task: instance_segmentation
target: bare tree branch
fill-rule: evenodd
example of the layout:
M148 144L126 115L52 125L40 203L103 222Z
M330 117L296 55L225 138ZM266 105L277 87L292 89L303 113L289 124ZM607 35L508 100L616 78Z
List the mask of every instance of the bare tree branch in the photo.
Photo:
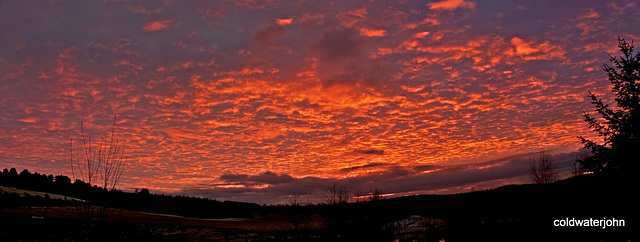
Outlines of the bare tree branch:
M530 159L530 178L534 183L539 184L547 184L552 183L558 180L558 174L556 168L550 155L546 152L542 152L537 159Z
M334 184L329 185L325 191L324 190L323 195L327 204L332 205L346 204L349 201L350 193L346 186L342 184L332 183Z
M115 190L118 183L126 166L125 147L125 143L115 139L116 118L115 114L111 130L111 134L105 140L98 142L97 147L94 144L91 136L85 136L84 125L84 119L81 123L81 134L83 157L81 157L79 149L74 149L73 142L71 138L70 149L70 160L72 171L74 178L92 185L99 185L106 191L110 191ZM79 206L78 212L89 219L104 219L108 216L109 209L103 206L96 206L90 203ZM79 178L75 176L77 171Z

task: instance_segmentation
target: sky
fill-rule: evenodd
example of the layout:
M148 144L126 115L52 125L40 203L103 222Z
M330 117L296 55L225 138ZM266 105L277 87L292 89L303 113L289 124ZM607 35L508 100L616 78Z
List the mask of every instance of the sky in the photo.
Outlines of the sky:
M453 193L528 182L529 161L545 151L552 155L562 175L581 146L578 136L597 138L583 120L582 113L593 111L587 91L596 93L606 101L612 101L611 88L601 64L610 62L608 54L618 55L617 38L640 40L638 1L597 1L453 0L431 1L394 0L316 1L236 0L207 1L63 0L0 1L0 167L71 176L70 142L80 140L83 121L85 134L95 140L107 139L114 116L118 117L114 137L125 143L126 168L117 187L125 192L147 187L152 193L175 194L266 204L285 203L294 196L313 202L322 202L322 190L331 184L341 184L360 194L376 188L388 196Z

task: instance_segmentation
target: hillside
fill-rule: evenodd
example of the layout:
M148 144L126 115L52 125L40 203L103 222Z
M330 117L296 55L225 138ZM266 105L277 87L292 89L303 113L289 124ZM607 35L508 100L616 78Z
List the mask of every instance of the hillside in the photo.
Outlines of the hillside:
M611 174L609 175L588 175L571 178L546 185L511 185L483 191L449 195L425 195L399 198L377 201L379 207L385 208L388 214L419 214L447 221L447 238L463 241L470 238L509 238L520 241L525 234L532 240L597 241L615 238L624 239L640 239L635 231L640 231L636 192L637 188L637 180L630 176ZM626 227L555 227L553 221L566 218L587 219L625 219Z
M107 191L99 187L88 184L80 180L76 180L72 183L70 178L63 175L56 176L29 172L28 170L24 170L18 174L15 169L5 169L0 175L0 185L12 189L28 190L30 194L44 196L44 194L58 194L63 197L74 198L65 200L67 205L74 205L77 200L89 201L100 206L106 206L123 209L147 212L178 215L187 217L208 218L248 217L260 207L256 204L227 201L220 201L209 199L193 197L152 194L146 189L138 193L128 193L117 190L113 191ZM3 206L14 206L10 203ZM58 198L50 195L49 198ZM23 192L18 192L21 196Z
M271 206L231 202L220 202L215 200L136 193L93 191L93 195L82 195L81 199L98 198L99 203L123 209L107 221L84 221L74 213L73 206L77 206L78 201L44 199L35 193L27 197L16 196L29 190L19 190L13 195L3 192L3 224L8 226L2 231L3 236L16 239L26 239L12 233L31 226L51 226L61 220L71 220L83 226L74 228L68 227L61 230L80 235L87 223L107 223L112 226L129 228L126 237L139 236L160 239L190 238L194 233L215 240L221 236L242 237L260 241L300 239L306 241L391 241L398 239L421 241L467 241L473 239L501 241L607 241L611 239L630 240L640 239L636 231L640 231L636 198L637 182L631 175L613 174L591 174L572 178L545 185L510 185L489 190L447 195L421 195L339 205ZM554 226L554 222L565 219L616 219L625 221L625 226L593 227L566 227ZM229 220L202 219L201 218L244 218ZM138 231L141 225L147 232ZM162 214L174 214L182 217L171 216ZM57 198L50 193L48 198Z

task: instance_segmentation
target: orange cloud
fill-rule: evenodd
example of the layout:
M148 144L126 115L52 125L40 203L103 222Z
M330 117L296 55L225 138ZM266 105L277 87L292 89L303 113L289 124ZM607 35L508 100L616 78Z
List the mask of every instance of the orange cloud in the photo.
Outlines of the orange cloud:
M276 24L283 26L292 24L293 19L292 18L288 18L286 19L276 19Z
M381 29L377 29L361 28L360 31L361 35L369 37L381 37L386 36L386 30Z
M597 18L599 17L599 13L592 9L590 9L590 10L579 17L579 19L590 19Z
M431 32L428 32L424 31L426 32L421 32L413 35L413 38L423 38L429 34Z
M27 118L19 119L18 121L26 123L34 123L38 121L38 119L33 117L31 117Z
M352 27L365 19L368 13L367 9L366 8L362 8L360 9L354 9L346 12L340 13L337 17L337 18L344 26L348 27Z
M548 41L540 44L533 42L529 42L517 37L511 38L511 45L515 47L515 54L522 56L526 60L542 60L561 59L565 59L566 51L562 47L555 45L549 43Z
M56 35L49 39L15 30L9 37L17 41L0 60L9 74L0 77L0 106L4 107L0 143L11 144L0 148L0 154L11 158L6 166L64 175L68 137L76 137L83 117L88 131L101 134L112 113L118 113L117 135L124 138L131 153L129 174L123 175L122 188L145 187L165 192L213 184L217 187L252 189L255 184L222 183L214 174L246 174L247 178L309 177L327 179L367 178L379 174L405 174L418 165L416 172L437 174L451 163L473 162L499 156L540 150L577 148L581 145L575 136L590 131L580 120L581 111L590 109L585 90L607 92L598 67L605 56L618 50L605 35L615 31L629 38L638 38L628 33L635 25L614 16L611 9L593 3L574 8L548 19L545 10L518 8L518 2L501 9L502 19L496 17L496 6L477 4L474 0L432 0L421 4L423 10L403 1L355 3L321 6L307 2L284 7L275 0L234 0L229 4L171 4L171 8L180 7L180 11L169 11L169 5L154 4L115 8L104 23L113 23L118 18L134 24L134 32L103 38L102 34L69 32L68 41ZM501 167L500 162L478 165L484 172ZM145 38L149 31L162 34L164 38ZM19 26L33 31L52 26ZM56 165L43 162L54 158L62 162ZM273 8L255 15L256 8ZM495 22L510 18L516 24ZM465 11L449 11L475 9L472 17ZM622 16L636 14L627 8ZM78 26L103 29L110 26ZM535 66L525 62L537 59Z
M427 31L423 32L422 32L414 34L411 38L403 42L402 45L405 49L409 50L413 49L418 46L419 46L419 40L430 34L430 32L425 32Z
M348 14L355 17L362 18L366 17L367 13L368 13L366 8L362 8L360 9L356 9L349 11L348 10Z
M475 3L473 2L461 0L444 0L442 1L428 4L429 8L429 9L436 10L454 10L458 8L467 8L471 9L475 8Z
M581 15L576 19L577 23L577 27L582 30L582 36L587 36L596 31L602 28L603 23L600 23L600 21L598 21L599 15L600 17L599 13L592 9L588 9L590 10L586 12Z
M429 17L425 19L421 22L424 24L429 24L435 26L440 24L440 21L438 19Z
M533 48L530 43L525 42L523 39L517 37L513 37L511 40L511 44L515 47L516 53L520 55L527 55L539 52L539 49Z
M153 31L157 31L165 29L169 27L172 22L173 21L166 20L162 20L160 21L156 21L147 23L143 28L144 31L148 31L149 32Z

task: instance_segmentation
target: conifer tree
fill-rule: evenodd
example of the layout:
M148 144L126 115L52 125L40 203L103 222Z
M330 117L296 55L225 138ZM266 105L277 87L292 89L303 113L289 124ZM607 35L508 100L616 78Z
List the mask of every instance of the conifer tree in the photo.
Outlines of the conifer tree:
M617 57L610 55L610 60L614 65L604 64L604 71L607 72L608 78L612 85L612 91L615 95L615 101L616 107L611 107L605 103L593 93L589 92L591 99L591 103L595 105L595 110L598 116L594 116L584 111L584 120L588 123L590 128L603 139L601 143L579 136L585 148L591 150L591 156L578 160L585 169L596 172L615 170L628 171L635 171L638 166L637 154L640 150L640 53L634 51L633 40L630 44L622 38L618 38L618 45L623 55Z

